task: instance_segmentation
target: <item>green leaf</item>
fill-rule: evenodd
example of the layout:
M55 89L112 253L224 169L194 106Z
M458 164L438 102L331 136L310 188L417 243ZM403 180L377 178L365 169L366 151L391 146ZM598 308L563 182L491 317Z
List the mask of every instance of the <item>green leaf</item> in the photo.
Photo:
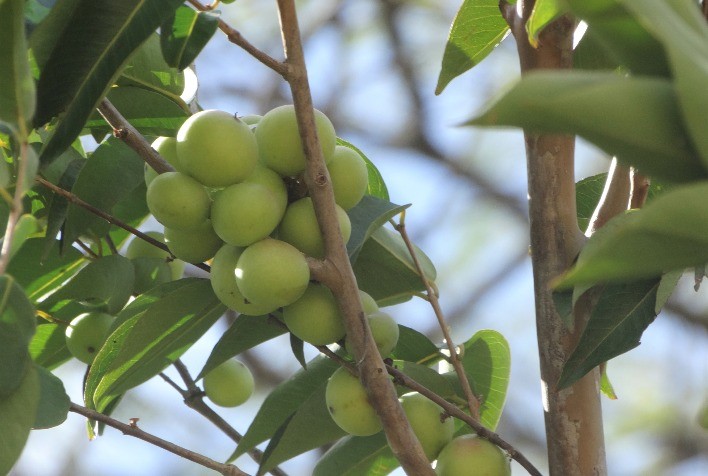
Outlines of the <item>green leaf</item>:
M80 172L72 190L75 195L95 207L110 214L114 206L119 202L129 196L132 191L144 183L144 163L134 151L118 139L110 138L97 148ZM68 212L63 237L65 243L71 243L82 234L92 233L98 236L104 236L109 231L109 224L101 218L81 207L71 204Z
M305 369L307 368L307 364L304 353L304 341L298 338L298 337L291 333L289 337L291 350L293 355L301 366Z
M402 238L397 234L384 227L380 227L374 231L369 239L365 242L357 259L353 266L360 289L371 295L381 307L406 301L415 294L426 290ZM434 266L430 260L419 248L417 254L427 278L431 281L435 280L436 274Z
M384 432L367 437L358 437L348 436L338 441L320 458L313 470L313 476L329 476L335 474L342 476L358 476L362 475L373 476L385 476L400 465L388 445Z
M242 314L238 316L222 336L214 347L205 364L196 379L200 379L211 370L229 359L264 342L286 333L287 329L275 317L267 316L250 316Z
M450 81L480 63L505 37L510 29L499 11L499 2L495 0L465 0L457 14L453 22L443 56L442 66L435 92L436 94L440 94Z
M126 119L132 125L143 135L154 136L175 136L178 129L190 115L181 105L170 98L160 93L134 86L113 87L108 93L107 98ZM109 134L113 130L98 113L94 112L85 124L85 129L90 129L92 133L102 135Z
M27 240L17 254L17 259L8 266L7 272L15 277L19 285L23 287L30 300L35 302L63 285L71 276L75 274L86 261L82 254L74 248L69 247L62 256L59 252L59 245L55 239L49 251L44 258L44 238L32 238Z
M43 125L53 117L64 113L53 134L43 148L40 158L43 164L50 162L67 147L80 133L86 120L114 81L128 58L182 2L178 0L126 0L118 2L111 0L79 0L69 2L73 7L69 15L63 18L63 28L56 30L55 44L44 63L37 86L37 108L34 119L35 126Z
M615 217L593 235L582 250L574 267L558 280L555 287L564 288L580 284L591 284L603 281L620 282L659 276L664 272L696 266L708 262L708 211L704 205L708 192L708 183L677 187L663 193L640 210Z
M602 42L604 38L598 37L593 27L587 27L586 31L575 48L573 54L573 66L575 69L596 70L616 70L621 67L620 59L604 46Z
M656 317L655 307L659 278L626 284L617 284L605 286L576 347L565 364L558 383L558 388L564 388L571 385L595 367L639 345L641 334Z
M24 27L24 0L2 0L0 4L0 59L0 86L0 126L10 128L21 142L30 134L27 126L34 112L35 104L35 87L33 79L30 73Z
M347 211L351 222L351 235L347 244L348 253L352 262L355 262L357 256L364 244L369 238L375 230L379 228L389 220L403 211L410 206L410 204L401 206L394 204L382 199L367 195L354 207Z
M389 200L389 193L381 173L371 160L358 148L351 143L341 138L337 138L337 145L341 145L350 148L359 154L364 160L367 166L368 176L368 185L366 194L387 201Z
M35 310L22 289L14 278L7 274L0 276L0 363L0 398L6 397L17 390L25 377L27 365L30 360L28 352L28 345L35 331Z
M482 401L479 409L480 415L480 422L487 428L491 430L495 429L501 417L506 398L510 374L510 351L508 343L504 337L496 331L490 330L481 330L463 344L462 362L474 393ZM464 394L459 386L459 381L455 378L454 380L459 398L464 398ZM452 376L454 372L446 374Z
M447 399L454 399L456 395L456 390L446 377L426 365L422 365L411 362L399 361L395 360L393 366L420 384L439 395ZM398 390L400 395L411 392L406 387L399 387Z
M266 398L235 452L229 459L230 462L262 442L268 439L319 389L324 393L323 387L324 383L339 366L336 362L324 357L317 357L308 363L307 369L301 369L288 380L276 387Z
M706 94L705 85L708 80L708 27L697 3L692 0L680 0L671 2L652 0L646 0L639 5L635 2L623 0L621 2L638 20L646 28L662 43L667 52L677 94L686 127L696 147L700 152L704 165L708 167L708 133L705 127L705 113L708 108L708 94Z
M664 274L661 278L657 292L657 296L653 311L658 315L661 310L667 302L678 284L678 283L684 272L683 268Z
M394 359L423 364L429 364L440 359L441 355L440 351L434 343L424 335L413 329L399 324L399 340L393 352Z
M568 10L564 0L537 0L533 8L532 13L526 24L526 27L530 44L536 48L538 45L538 38L543 29L551 23L565 14Z
M49 254L54 243L65 222L69 208L69 203L68 199L58 194L52 194L48 207L47 224L43 257L44 259ZM68 190L72 189L81 170L86 163L86 159L79 156L73 148L69 148L61 155L74 155L78 156L70 162L56 184L61 188ZM62 160L61 156L50 165L50 168ZM69 245L63 241L59 243L62 245ZM71 246L65 246L66 248L71 249Z
M86 402L101 412L113 399L128 390L148 380L163 370L177 359L212 326L225 310L225 306L214 296L210 283L205 279L190 278L179 281L181 286L127 320L111 334L97 355L87 377L85 396ZM126 312L134 312L129 307Z
M40 394L37 411L32 429L44 429L58 426L66 420L70 405L70 400L66 392L62 381L48 370L39 366L35 366L40 382Z
M602 173L583 179L576 183L576 205L578 224L580 230L587 230L590 221L604 189L608 173Z
M645 174L676 182L700 180L708 175L692 147L684 129L673 85L670 81L658 78L620 76L614 73L585 71L563 72L540 71L528 74L481 116L471 120L466 124L481 126L516 126L532 132L578 134L617 158L620 162L638 167Z
M218 28L219 12L198 12L186 6L177 8L173 15L162 24L160 42L164 58L170 66L175 67L181 71L193 63L197 56L206 45Z
M34 422L40 395L40 381L34 366L29 364L23 371L24 377L19 386L13 393L0 399L0 439L0 474L7 474L20 456L24 447Z
M103 309L110 314L115 314L122 309L129 299L133 289L134 271L130 260L120 255L109 255L92 262L84 268L46 300L47 304L55 304L65 300L78 301L87 306Z
M564 0L570 8L572 12L585 21L595 40L607 50L608 55L637 75L658 76L669 77L669 71L667 59L661 44L628 12L626 7L616 0Z
M66 340L65 333L66 325L48 323L39 325L33 338L29 345L29 351L31 357L37 365L50 370L72 358L71 354L66 346Z
M607 397L612 400L616 400L618 398L616 393L607 373L607 365L604 365L601 369L601 376L600 389L603 394Z

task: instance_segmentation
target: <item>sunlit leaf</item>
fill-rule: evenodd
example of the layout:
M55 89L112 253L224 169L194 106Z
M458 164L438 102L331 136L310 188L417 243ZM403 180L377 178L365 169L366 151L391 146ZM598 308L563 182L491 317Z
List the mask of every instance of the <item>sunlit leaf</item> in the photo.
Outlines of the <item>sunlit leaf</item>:
M160 41L164 58L169 65L181 71L193 63L198 55L217 30L220 12L198 12L193 9L184 6L178 8L173 15L162 24Z

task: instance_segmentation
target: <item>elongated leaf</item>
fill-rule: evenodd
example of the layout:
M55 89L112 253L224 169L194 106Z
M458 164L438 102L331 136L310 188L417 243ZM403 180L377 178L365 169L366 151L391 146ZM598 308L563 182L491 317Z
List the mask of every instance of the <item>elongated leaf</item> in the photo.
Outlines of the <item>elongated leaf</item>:
M577 346L565 364L557 388L563 388L571 385L595 367L639 345L642 333L656 317L655 307L659 278L635 283L608 285L604 288L597 304L591 314L590 318Z
M656 301L654 307L654 312L658 315L661 310L665 305L675 289L685 270L680 269L664 274L661 278L657 291Z
M388 445L384 432L368 437L345 437L333 445L317 463L313 471L313 476L328 476L334 474L342 476L357 476L361 475L374 476L385 476L400 465Z
M0 280L0 363L0 398L4 398L16 391L23 381L27 371L27 366L30 361L28 350L29 343L35 331L35 309L15 279L8 275L1 275Z
M24 27L24 0L3 0L0 4L0 59L0 70L0 125L7 127L16 133L21 141L25 139L29 133L27 126L34 112L35 104L35 87L33 79L30 73Z
M58 426L66 420L70 404L70 400L60 379L47 370L39 366L35 366L40 382L40 396L37 410L34 422L32 426L33 429L43 429Z
M436 94L440 94L450 81L478 64L503 40L508 33L509 29L499 10L499 2L495 0L465 0L457 14L453 22L443 56L442 67L436 88Z
M411 362L399 361L394 361L394 366L399 370L414 380L430 390L447 399L454 399L456 395L456 390L447 378L436 371L425 365L422 365ZM409 392L409 389L402 387L397 388L399 396Z
M122 309L130 297L133 288L134 272L132 264L129 259L119 255L110 255L90 263L68 282L46 300L47 303L55 304L64 301L79 301L85 305L102 309L111 314L115 314Z
M79 0L75 2L69 1L75 6L65 20L64 26L44 64L37 86L38 103L34 121L36 126L42 125L60 113L64 114L53 134L43 149L40 158L42 163L50 162L67 147L78 136L86 120L117 76L131 53L141 45L173 11L182 2L178 0L126 0L118 2L111 0Z
M97 355L89 373L86 386L86 400L94 405L97 410L102 411L115 397L155 376L179 357L216 322L226 309L214 295L208 280L204 279L191 278L179 281L182 285L179 289L168 294L142 312L131 317L113 332Z
M110 138L99 146L81 170L72 191L75 195L104 212L111 213L114 206L122 200L128 197L131 192L144 183L144 163L133 150L116 138ZM71 243L82 234L90 232L98 236L103 236L109 231L109 224L102 219L83 208L75 205L70 205L64 229L63 240L67 243Z
M380 227L372 233L370 239L366 241L353 267L360 288L369 294L382 306L390 305L408 300L417 292L423 292L425 288L401 236L384 227ZM427 278L434 281L436 274L434 266L430 260L419 248L417 254Z
M579 71L575 72L531 72L486 112L466 124L481 126L517 126L529 131L580 135L617 158L620 162L636 166L646 174L670 181L693 181L706 178L707 173L690 144L690 139L684 130L675 92L671 82L662 78L624 77L614 73Z
M38 366L51 370L61 364L72 358L71 354L66 346L66 339L65 335L66 325L46 323L37 326L37 330L32 340L29 345L30 356Z
M464 353L462 357L462 362L474 393L482 400L479 410L481 423L489 429L494 430L498 424L505 403L510 373L510 351L508 343L504 337L496 331L490 330L481 330L463 344ZM454 381L458 387L458 395L464 397L455 375ZM453 376L454 372L447 374Z
M380 199L388 201L389 199L389 193L381 173L375 165L361 150L351 143L341 138L337 138L337 145L341 145L349 148L357 152L364 160L366 162L368 174L368 181L367 194Z
M283 324L277 322L276 317L239 315L229 328L222 336L213 349L203 368L197 376L197 380L202 377L211 370L227 360L239 354L260 344L287 332Z
M353 208L347 211L351 222L352 228L350 239L347 243L348 254L353 263L365 242L372 234L377 229L383 225L389 220L410 206L410 204L401 206L389 202L372 196L367 195Z
M708 262L708 211L704 205L708 192L708 184L700 184L678 187L663 193L640 210L615 217L593 235L581 252L576 265L557 282L557 287L564 288L580 284L591 284L603 281L619 282L660 276L663 272L691 267Z
M160 41L164 58L169 65L181 71L193 63L195 59L217 30L220 12L199 12L184 6L178 8L173 15L162 24Z
M35 419L40 392L40 381L34 366L27 363L27 369L23 369L24 377L19 387L13 393L8 396L0 398L0 438L0 474L7 474L20 456L29 435L30 430Z
M591 218L603 192L607 178L607 173L601 173L584 179L576 183L576 205L579 229L583 230L587 229Z
M705 113L708 108L708 94L706 94L705 85L708 80L708 28L697 3L691 0L680 0L671 2L652 0L648 0L640 3L623 0L621 2L663 45L668 55L678 97L686 126L696 147L700 151L704 165L708 167L708 133L705 127Z
M394 359L423 364L429 364L438 360L441 358L441 354L437 346L429 339L426 336L415 330L399 324L399 339L393 354Z
M317 357L308 363L307 369L300 370L288 380L277 387L268 395L233 455L228 459L231 461L268 439L319 389L323 391L323 384L339 366L331 360L323 357Z
M617 70L621 65L621 60L602 43L603 38L599 38L593 27L587 27L586 31L575 48L573 54L573 66L575 69L598 70Z
M69 211L69 200L59 194L53 194L49 201L47 221L43 258L46 258L51 251L52 246L55 244L56 238L64 224ZM66 190L72 189L75 183L80 171L86 163L86 159L79 156L73 148L69 148L54 162L47 168L50 168L62 160L62 155L74 155L78 156L70 162L57 182L58 186ZM60 244L66 244L61 241Z
M526 27L530 44L537 48L538 45L538 38L543 29L555 20L567 13L567 7L563 0L540 0L535 3L531 16L527 22Z

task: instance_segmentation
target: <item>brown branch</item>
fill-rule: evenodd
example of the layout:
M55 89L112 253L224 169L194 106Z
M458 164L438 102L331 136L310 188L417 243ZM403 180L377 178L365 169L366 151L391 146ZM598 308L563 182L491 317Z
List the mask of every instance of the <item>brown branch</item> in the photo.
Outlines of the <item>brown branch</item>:
M135 423L125 424L106 415L84 407L71 402L69 410L93 420L99 421L122 432L123 434L140 439L161 448L185 459L189 460L205 467L216 471L225 476L247 476L249 475L232 464L224 464L160 438L141 429Z
M616 158L613 157L608 173L602 195L589 222L585 235L590 236L598 229L603 226L612 218L628 209L630 201L631 190L632 186L630 182L630 167L619 165Z
M0 275L4 274L11 258L10 254L13 240L15 228L24 210L22 200L25 193L24 187L26 179L27 167L27 159L30 145L24 140L20 146L20 160L15 162L18 162L17 171L17 177L14 196L10 205L10 210L0 253Z
M313 106L310 92L296 12L293 0L278 0L279 13L288 70L286 76L292 93L303 149L307 159L306 182L312 198L319 226L322 231L325 248L325 266L330 268L323 278L323 283L329 287L336 298L343 316L346 331L351 340L354 355L358 364L361 380L380 419L393 452L406 472L422 476L434 474L419 442L413 432L397 397L395 390L386 373L383 361L375 346L367 320L362 309L355 277L341 235L337 219L331 183L318 141L314 118Z
M631 183L630 204L630 208L635 209L644 207L648 194L651 182L649 177L642 174L632 167L631 172Z
M415 267L426 289L427 296L435 315L447 346L450 353L450 361L456 373L466 399L472 417L477 420L479 419L479 402L477 397L473 392L458 353L455 345L448 330L442 310L440 307L437 295L433 289L423 270L414 247L408 235L405 225L405 210L401 213L399 222L395 227L401 236L412 258Z
M65 198L70 202L85 209L108 222L123 229L168 253L174 258L169 249L166 245L109 214L84 201L71 192L55 185L41 177L37 177L35 180L42 185ZM207 265L202 263L196 263L195 266L208 272L212 269Z
M260 62L280 75L284 77L287 73L287 65L273 58L266 53L256 47L245 39L240 32L233 28L223 20L219 19L218 24L221 31L225 33L229 41L240 47ZM209 11L212 10L197 0L189 0L190 4L200 11Z

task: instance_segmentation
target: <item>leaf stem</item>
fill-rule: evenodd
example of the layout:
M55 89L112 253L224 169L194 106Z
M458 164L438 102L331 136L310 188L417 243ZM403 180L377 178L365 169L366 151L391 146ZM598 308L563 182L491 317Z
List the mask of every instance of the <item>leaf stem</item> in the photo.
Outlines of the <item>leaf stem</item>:
M17 168L17 177L14 196L10 205L10 210L0 253L0 275L4 274L10 260L10 255L12 244L14 237L14 230L23 212L23 206L22 199L25 193L24 186L27 169L27 161L29 144L24 140L20 146L20 159Z
M185 459L192 461L205 467L216 471L225 476L248 476L248 474L242 471L236 466L229 464L224 464L160 438L139 428L136 423L125 424L106 415L71 402L69 410L93 420L99 421L122 432L123 434L140 439L161 448Z

